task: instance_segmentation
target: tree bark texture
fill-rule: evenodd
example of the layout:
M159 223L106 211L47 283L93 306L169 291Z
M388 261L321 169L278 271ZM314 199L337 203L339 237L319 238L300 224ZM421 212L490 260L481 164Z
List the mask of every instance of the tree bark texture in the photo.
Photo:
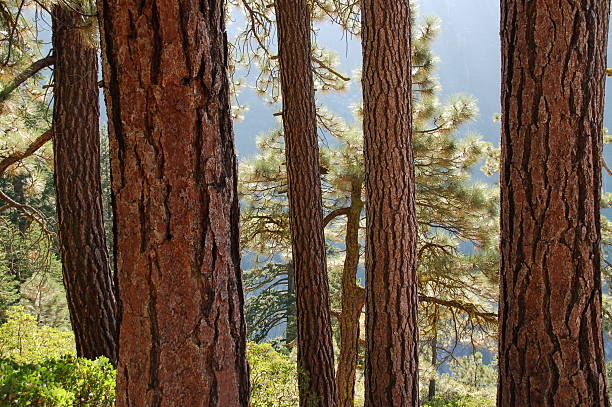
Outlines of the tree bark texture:
M292 238L292 254L296 280L296 302L298 338L298 360L300 399L300 406L335 407L337 403L334 369L334 361L329 302L329 290L326 263L325 243L323 230L322 197L319 168L319 158L314 89L311 60L311 26L309 6L307 0L276 0L275 5L278 31L284 130L289 191L290 222Z
M239 215L236 160L230 108L224 1L100 0L98 6L102 34L105 92L109 115L112 186L114 200L116 263L120 292L121 321L117 378L117 406L167 406L246 407L248 403L248 369L245 354L246 329L243 311L244 303L239 250Z
M342 277L342 309L339 317L340 333L340 349L336 379L338 392L339 407L354 407L356 372L357 362L359 351L360 326L359 322L364 303L364 289L357 285L357 273L359 265L360 253L359 234L361 215L364 206L361 195L363 183L361 179L355 178L351 184L351 204L347 220L345 244L346 251Z
M411 29L409 0L362 0L362 36L364 63L363 68L365 177L367 201L366 268L366 332L367 342L365 400L366 407L394 406L418 406L418 390L417 259L417 225L415 211L415 183L412 141L411 92Z
M501 183L501 267L499 322L500 331L498 405L502 407L551 406L607 406L602 328L600 257L600 209L603 112L609 1L589 0L561 3L555 0L502 0L501 38L502 42L502 154Z
M58 221L58 242L61 255L63 276L70 316L75 337L78 356L92 359L106 355L114 365L117 360L117 325L115 291L113 275L106 243L103 214L100 163L99 106L97 49L89 41L83 28L86 22L79 12L70 8L57 5L52 8L52 39L55 58L54 81L54 105L53 122L56 201Z

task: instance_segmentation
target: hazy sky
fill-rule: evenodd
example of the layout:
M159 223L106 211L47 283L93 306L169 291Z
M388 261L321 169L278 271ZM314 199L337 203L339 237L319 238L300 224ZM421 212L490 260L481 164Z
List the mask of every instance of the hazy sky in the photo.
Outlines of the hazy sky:
M461 136L471 132L476 132L489 141L499 145L499 124L493 121L493 115L500 112L500 76L499 2L492 0L420 0L420 15L434 15L441 18L441 32L434 44L434 52L440 59L439 68L437 73L442 87L440 98L442 103L455 93L471 94L477 98L480 114L475 122L465 126L460 131ZM264 105L252 91L245 89L240 96L240 103L249 105L250 109L243 120L235 124L237 150L240 158L246 158L256 153L255 140L256 136L279 125L278 120L271 115L281 108ZM320 44L336 51L342 63L341 70L349 74L361 65L361 46L358 38L347 38L340 29L330 24L325 24L319 28L318 40ZM347 92L321 96L321 101L333 111L350 119L350 107L361 99L360 83L353 81ZM606 127L612 129L612 92L608 91L606 99ZM229 25L230 32L238 28L242 23L237 12L236 23ZM612 161L612 148L606 148L606 155L608 162ZM610 182L610 177L605 177L604 190L609 190L606 185ZM608 81L608 86L612 85L612 77Z

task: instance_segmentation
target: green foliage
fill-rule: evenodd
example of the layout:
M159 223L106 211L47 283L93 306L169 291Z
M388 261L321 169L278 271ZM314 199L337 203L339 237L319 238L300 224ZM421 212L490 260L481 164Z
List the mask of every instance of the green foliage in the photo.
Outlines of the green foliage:
M497 380L497 372L495 363L485 364L481 353L477 352L475 354L462 357L453 358L449 363L450 373L436 374L436 398L427 402L424 406L435 407L441 406L456 407L486 407L495 405ZM431 372L427 372L420 384L422 395L426 395ZM427 367L422 364L420 368Z
M428 400L421 406L426 407L496 407L495 399L486 398L481 396L471 396L467 395L452 399L448 399L442 398L437 397L431 400Z
M4 313L8 306L19 304L23 305L29 313L35 315L37 322L51 326L69 328L69 318L61 272L61 264L53 250L51 237L36 224L32 224L23 231L14 223L5 217L0 217L0 322L4 321Z
M0 358L9 359L18 363L38 363L48 359L57 358L75 353L74 338L72 332L38 324L33 315L27 313L22 306L12 306L7 311L7 322L0 326Z
M4 405L25 406L43 406L66 407L76 406L89 407L113 406L115 397L115 371L107 358L101 358L95 361L67 356L61 358L46 360L36 364L27 363L21 364L12 360L0 359L0 404Z
M274 350L270 344L261 344L249 343L247 350L247 355L251 369L250 374L251 386L252 390L251 397L251 407L293 407L298 405L298 395L296 361L285 355Z

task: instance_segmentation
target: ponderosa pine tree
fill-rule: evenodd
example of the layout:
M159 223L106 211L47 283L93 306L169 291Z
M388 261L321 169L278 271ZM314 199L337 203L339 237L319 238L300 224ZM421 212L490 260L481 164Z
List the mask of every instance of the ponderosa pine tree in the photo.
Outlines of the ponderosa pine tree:
M74 6L56 5L52 8L53 48L55 57L54 78L54 115L53 119L55 179L59 250L61 254L63 276L78 356L94 359L100 356L107 356L115 365L117 358L117 331L116 304L112 272L107 249L103 217L100 169L99 103L97 50L88 35L87 30L93 22L82 16L87 12Z
M108 108L115 231L116 262L120 296L120 314L119 357L117 373L117 406L190 406L247 407L249 394L248 368L245 353L245 329L239 243L239 211L237 191L236 160L230 108L224 2L220 0L200 1L152 2L100 0L98 4L103 53L105 93Z
M364 145L367 225L366 240L366 334L365 407L396 406L419 406L418 364L418 328L417 232L414 163L412 140L411 20L409 0L362 0L363 88Z
M610 1L589 0L577 2L501 0L502 75L501 261L498 407L549 406L608 406L602 335L600 253L600 211L603 110Z
M432 337L437 336L437 366L449 358L458 343L488 347L497 329L494 311L497 298L498 259L495 251L482 250L497 243L497 195L495 189L475 182L470 175L493 147L473 136L460 137L460 127L475 118L478 110L471 96L456 95L444 104L439 102L435 59L431 47L439 28L439 19L428 16L423 23L413 25L413 124L417 197L416 206L419 225L419 314L422 350L430 354ZM363 267L364 225L363 216L349 216L365 200L356 193L363 185L363 134L361 130L361 108L356 109L356 122L349 125L323 108L319 108L320 127L335 136L334 142L321 150L324 221L327 243L332 322L339 321L335 325L339 350L336 374L340 405L350 405L356 396L353 387L363 354L364 330L356 325L363 322L363 290L358 281ZM291 345L294 326L292 305L289 226L286 165L282 132L274 131L258 139L259 155L241 164L239 189L243 200L242 221L242 248L252 254L255 266L246 271L247 321L251 340L260 341L278 334L281 322L287 321L287 344ZM474 254L464 253L458 248L466 240L481 248ZM436 375L433 369L426 373Z
M278 31L280 72L283 107L283 120L288 180L289 211L292 246L292 263L295 274L298 360L300 407L333 407L337 405L337 396L334 375L334 358L329 301L329 292L323 224L322 195L319 168L319 155L314 83L311 59L311 25L309 5L307 0L275 0L275 6Z

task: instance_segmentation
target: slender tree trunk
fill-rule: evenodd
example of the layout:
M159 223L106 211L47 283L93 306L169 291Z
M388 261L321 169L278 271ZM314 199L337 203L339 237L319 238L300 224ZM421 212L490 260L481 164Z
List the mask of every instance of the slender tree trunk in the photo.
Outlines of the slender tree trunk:
M103 47L106 100L109 114L112 185L114 200L116 262L120 292L121 318L117 388L117 406L170 406L247 407L249 394L248 369L245 354L246 327L243 312L244 301L240 265L236 163L229 97L224 2L220 0L201 1L181 0L170 2L126 0L122 2L99 0L98 5Z
M609 11L609 1L587 0L577 2L502 0L502 89L501 250L499 375L498 402L499 407L556 406L608 406L602 335L600 254L600 200L604 88Z
M356 278L360 256L359 231L363 202L361 196L363 181L359 179L353 179L351 187L351 204L348 216L345 242L346 252L342 277L342 310L339 317L340 329L340 351L337 372L337 383L339 403L339 407L354 407L356 371L359 347L359 325L361 313L364 305L364 290L357 285Z
M438 336L437 329L435 329L434 334L431 341L431 363L435 372L433 372L434 376L429 380L428 393L428 399L431 400L435 397L436 393L436 380L435 376L437 372L437 344ZM437 324L437 321L434 322Z
M56 201L58 221L58 240L62 261L63 276L78 356L94 359L100 356L106 356L115 364L117 360L117 326L115 292L104 227L100 165L99 105L97 49L89 41L83 28L86 22L79 12L67 7L56 5L52 9L53 43L55 58L54 114L53 119Z
M296 316L295 277L295 271L292 263L289 263L288 268L288 272L287 277L288 281L287 290L288 296L286 324L287 324L286 331L285 340L286 344L290 344L294 342L297 335Z
M322 203L314 89L311 60L311 26L309 6L307 0L276 0L275 4L278 30L284 129L289 190L290 221L292 238L292 254L296 280L296 296L298 343L298 359L300 398L300 406L334 407L338 404L334 376L334 360L329 303L329 294L323 226Z
M12 178L13 190L16 202L22 203L26 203L25 187L24 183L24 179L25 175L21 174L18 174ZM26 232L32 220L24 216L21 212L17 212L15 216L16 216L16 221L19 230L22 234Z
M418 388L417 261L417 227L415 211L415 184L412 142L411 91L411 34L410 5L408 0L362 0L362 36L364 60L363 70L365 175L367 196L366 271L366 332L367 340L365 400L365 407L392 406L396 407L419 406Z

